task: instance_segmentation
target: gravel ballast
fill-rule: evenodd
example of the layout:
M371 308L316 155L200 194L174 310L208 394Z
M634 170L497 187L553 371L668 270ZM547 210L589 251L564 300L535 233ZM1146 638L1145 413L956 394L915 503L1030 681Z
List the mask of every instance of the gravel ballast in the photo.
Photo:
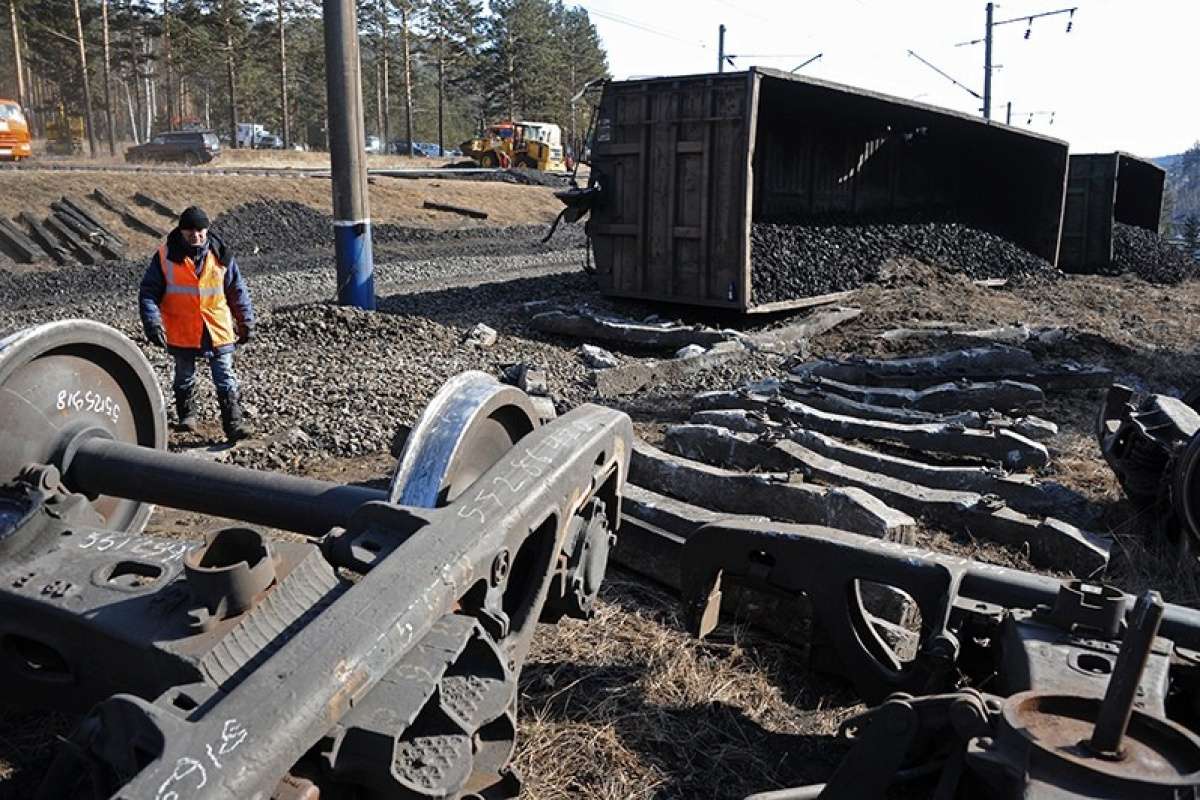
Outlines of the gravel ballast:
M567 305L599 301L592 278L581 271L583 236L580 226L562 226L551 242L540 244L545 226L490 227L431 230L382 225L374 228L377 314L335 306L335 263L328 239L329 218L300 204L256 201L220 216L213 226L234 249L250 287L258 317L255 340L237 351L236 360L247 410L263 441L239 444L226 458L241 465L291 471L314 459L355 457L391 451L443 381L463 370L478 369L497 375L512 363L529 363L545 369L552 394L563 409L594 399L592 370L577 356L578 341L534 332L523 304L534 298ZM0 270L0 334L55 319L89 318L114 326L140 344L165 390L170 386L172 368L169 354L144 342L137 310L137 287L150 254L141 258L95 266L16 274ZM220 440L216 403L210 379L203 373L199 386L201 434L172 434L172 447L196 447ZM705 376L692 376L678 386L656 387L637 400L702 389ZM753 359L720 372L722 382L749 379L764 366ZM479 322L497 330L496 343L485 348L471 342L468 334Z

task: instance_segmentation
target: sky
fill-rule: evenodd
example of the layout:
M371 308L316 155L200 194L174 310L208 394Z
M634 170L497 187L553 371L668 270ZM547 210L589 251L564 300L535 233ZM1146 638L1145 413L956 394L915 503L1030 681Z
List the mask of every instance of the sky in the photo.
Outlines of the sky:
M717 71L718 25L726 24L726 52L735 56L737 70L754 65L790 70L820 52L821 57L798 73L972 113L980 113L982 101L907 54L910 49L974 92L982 95L984 48L981 44L955 46L984 36L985 2L972 0L587 0L571 4L587 9L607 49L610 69L615 79ZM994 27L993 118L1003 122L1008 102L1012 102L1012 124L1068 141L1072 152L1128 151L1145 158L1182 152L1200 138L1200 3L1196 0L1076 0L1069 33L1067 13ZM995 21L1071 7L1072 3L1014 1L995 4Z

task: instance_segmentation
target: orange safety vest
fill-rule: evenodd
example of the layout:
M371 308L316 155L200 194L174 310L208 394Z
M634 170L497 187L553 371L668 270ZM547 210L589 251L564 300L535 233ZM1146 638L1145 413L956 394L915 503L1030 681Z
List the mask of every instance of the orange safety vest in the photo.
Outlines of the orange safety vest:
M237 339L232 315L225 296L224 281L226 270L210 249L207 253L200 275L196 274L194 262L189 257L180 262L170 262L167 257L166 244L159 247L159 258L166 286L160 309L168 345L179 348L198 349L202 346L204 328L207 326L214 348L235 343Z

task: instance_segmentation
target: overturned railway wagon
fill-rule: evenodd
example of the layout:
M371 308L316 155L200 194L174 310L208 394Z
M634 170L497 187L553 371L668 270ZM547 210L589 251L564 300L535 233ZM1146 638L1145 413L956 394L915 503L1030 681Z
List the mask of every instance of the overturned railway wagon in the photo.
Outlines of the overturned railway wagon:
M756 67L743 72L613 82L605 86L598 114L592 168L600 192L590 225L600 287L606 294L761 312L810 304L813 297L766 298L756 291L751 236L755 224L869 224L930 221L957 223L998 235L1053 264L1057 259L1068 161L1067 143L951 111L838 84Z
M1123 152L1070 155L1061 249L1060 267L1068 272L1089 273L1108 270L1114 263L1114 234L1116 224L1123 224L1157 232L1162 207L1165 171L1153 163Z

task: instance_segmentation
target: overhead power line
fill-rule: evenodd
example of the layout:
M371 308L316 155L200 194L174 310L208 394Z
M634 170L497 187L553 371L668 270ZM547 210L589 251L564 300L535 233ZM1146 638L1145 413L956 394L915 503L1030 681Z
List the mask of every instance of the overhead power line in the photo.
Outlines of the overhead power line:
M662 29L643 23L631 18L590 8L582 3L576 3L580 7L587 11L590 15L639 30L647 33L705 49L708 49L708 45L701 41L684 38Z
M810 64L815 62L823 57L823 53L817 53L817 54L809 58L797 66L790 70L791 73L795 73Z
M915 58L919 61L974 97L978 99L982 99L981 95L922 57L910 48L907 52L909 56Z
M718 70L723 72L726 64L736 68L735 59L779 59L808 58L790 71L793 73L822 57L824 53L819 53L812 57L807 53L751 53L731 54L725 52L725 36L728 28L722 23L718 30Z

